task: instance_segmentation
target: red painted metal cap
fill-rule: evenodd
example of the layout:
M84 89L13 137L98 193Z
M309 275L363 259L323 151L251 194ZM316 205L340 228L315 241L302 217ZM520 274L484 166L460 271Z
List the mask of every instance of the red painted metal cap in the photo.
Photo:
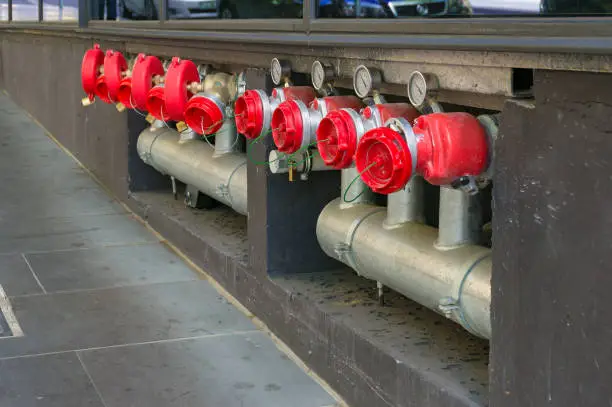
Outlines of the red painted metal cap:
M476 117L466 113L456 112L458 113L434 113L417 118L413 127L415 134L420 135L417 147L417 171L430 183L436 185L447 185L461 176L477 176L485 171L489 161L489 148L488 137L485 130Z
M285 100L299 100L303 101L307 105L311 103L316 97L316 92L312 87L308 86L292 86L279 89L277 88L273 89L272 96L277 97L279 91L282 91L284 94Z
M101 75L96 79L95 86L95 95L99 98L104 102L107 103L112 103L112 101L109 95L108 91L108 87L106 82L105 75Z
M390 118L401 118L405 119L411 124L420 114L411 104L405 103L386 103L373 106L366 107L363 112L364 117L368 119L372 118L373 114L373 109L376 109L380 115L381 123L383 126Z
M257 90L246 90L236 101L234 107L236 127L239 133L243 134L247 139L254 139L260 136L265 124L264 119L263 103L261 95Z
M216 101L209 97L205 96L193 96L187 104L184 115L186 124L193 130L199 134L208 135L216 133L221 127L225 118L225 115L221 105L220 107Z
M185 116L185 112L189 99L194 95L186 87L193 82L200 82L200 76L196 64L190 60L183 60L175 56L171 62L166 73L165 82L166 105L169 114L172 120L179 121L183 120Z
M88 96L90 100L93 100L96 88L96 81L100 73L100 67L103 66L104 60L104 54L99 45L95 44L93 48L85 52L82 62L81 71L81 75L82 87L84 91Z
M320 123L316 131L317 143L317 147L321 157L326 165L339 169L348 168L352 163L357 145L357 131L352 117L349 112L342 110L337 110L329 113Z
M120 84L123 78L123 74L128 68L127 62L121 52L107 49L104 61L104 72L105 80L108 88L108 92L110 99L116 102Z
M324 97L320 99L316 99L312 102L314 110L319 108L319 103L321 102L326 104L327 110L329 112L340 109L345 108L349 108L354 110L358 110L362 108L363 104L361 100L355 96L349 95L351 96L332 96Z
M271 121L272 133L275 144L279 151L286 153L293 153L299 150L302 144L303 130L303 125L302 116L299 105L293 100L289 100L280 104L274 112Z
M142 53L137 56L132 72L132 97L135 107L142 110L148 110L147 105L147 101L148 95L153 86L153 78L156 76L164 76L164 69L161 61L157 58L153 56L146 56Z
M122 103L125 107L131 109L135 108L132 96L132 77L127 77L122 80L119 87L118 91L117 96L118 101Z
M165 104L165 99L164 88L160 86L155 86L149 91L146 103L146 109L155 119L159 120L166 121L170 120Z
M361 175L362 180L375 192L383 194L390 194L402 188L410 179L412 175L412 157L404 136L389 128L382 127L371 130L365 133L358 144L355 159L357 169Z

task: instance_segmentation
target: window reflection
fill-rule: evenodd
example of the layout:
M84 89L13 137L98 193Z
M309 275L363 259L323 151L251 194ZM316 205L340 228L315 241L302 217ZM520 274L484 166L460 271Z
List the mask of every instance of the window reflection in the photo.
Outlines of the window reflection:
M491 16L527 16L556 15L591 15L612 14L612 0L319 0L318 18L375 18L442 17Z
M281 18L302 18L302 0L168 0L168 17L172 19L204 19L208 18L219 19L258 19Z
M43 21L76 21L78 18L78 0L45 0L43 4Z
M109 3L116 3L118 20L157 20L159 15L159 0L105 0L107 3L107 8L113 5Z
M12 17L13 21L38 21L38 4L37 0L13 0L12 5Z

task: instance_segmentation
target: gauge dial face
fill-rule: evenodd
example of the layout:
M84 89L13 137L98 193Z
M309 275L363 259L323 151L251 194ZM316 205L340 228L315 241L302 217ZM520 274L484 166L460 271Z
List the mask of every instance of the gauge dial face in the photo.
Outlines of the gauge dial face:
M271 64L271 78L275 85L280 85L281 82L283 78L283 68L280 61L276 58L273 58Z
M312 83L315 89L320 90L323 86L325 82L326 78L326 74L325 69L323 65L320 61L315 61L312 66L311 75Z
M363 98L368 96L372 90L373 86L373 77L371 71L364 65L357 67L354 74L353 81L354 90L358 97Z
M415 71L410 76L407 88L408 88L408 96L411 103L415 106L421 106L425 102L427 95L427 81L425 77L421 72Z

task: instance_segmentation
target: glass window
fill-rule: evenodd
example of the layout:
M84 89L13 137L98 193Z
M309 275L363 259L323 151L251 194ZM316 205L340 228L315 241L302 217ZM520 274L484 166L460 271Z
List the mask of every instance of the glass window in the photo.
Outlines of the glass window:
M168 0L168 18L173 19L267 19L292 18L302 18L303 0Z
M13 21L38 21L38 0L13 0L12 5L12 17Z
M368 18L449 17L484 16L531 16L572 15L599 15L612 14L612 0L319 0L318 18Z
M78 0L45 0L43 4L43 21L74 21L78 20Z
M160 0L93 0L100 2L106 2L107 7L116 7L116 18L120 20L139 20L143 21L148 20L159 20L159 10ZM102 15L99 12L98 15Z
M0 0L0 21L8 21L8 0Z

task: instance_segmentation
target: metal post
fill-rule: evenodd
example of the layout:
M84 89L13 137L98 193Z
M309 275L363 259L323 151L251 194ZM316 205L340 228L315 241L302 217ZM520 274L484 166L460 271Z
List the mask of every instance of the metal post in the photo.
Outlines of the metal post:
M478 197L468 195L462 191L441 186L440 191L439 230L438 239L435 246L442 250L447 249L452 249L462 245L478 243L481 224L481 214Z
M42 22L44 18L43 15L43 0L38 0L38 21L41 22Z
M303 19L304 29L308 35L310 32L310 26L312 20L316 19L318 2L315 0L303 0Z
M8 22L11 22L13 20L12 5L12 0L8 0Z
M385 227L394 227L407 222L424 222L424 200L423 179L420 177L413 177L411 181L402 189L398 191L388 195L387 210L387 216L384 223Z
M90 19L90 0L78 0L78 24L79 28L86 28Z
M160 22L162 22L163 24L163 22L168 20L168 15L167 11L168 1L166 0L160 0L158 1L159 9L158 15Z

